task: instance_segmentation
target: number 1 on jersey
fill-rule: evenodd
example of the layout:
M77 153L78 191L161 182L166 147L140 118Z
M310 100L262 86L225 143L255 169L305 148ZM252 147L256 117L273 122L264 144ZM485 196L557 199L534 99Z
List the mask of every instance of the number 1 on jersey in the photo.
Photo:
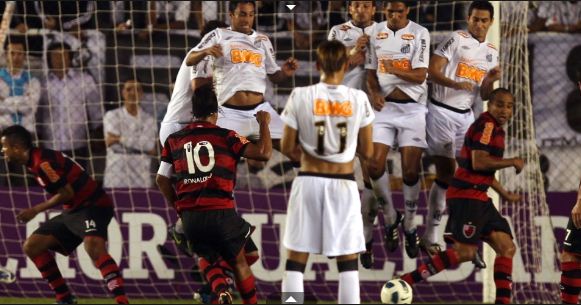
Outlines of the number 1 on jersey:
M325 121L319 121L314 123L317 130L317 154L321 155L325 155L324 144L324 137L326 132ZM336 125L339 131L340 141L340 147L338 153L343 153L346 147L347 129L347 122L341 122Z

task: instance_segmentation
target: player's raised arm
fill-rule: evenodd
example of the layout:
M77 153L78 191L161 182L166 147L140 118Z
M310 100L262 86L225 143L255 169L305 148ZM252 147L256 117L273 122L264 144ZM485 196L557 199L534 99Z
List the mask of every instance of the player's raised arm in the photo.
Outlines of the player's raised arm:
M255 143L248 143L242 154L245 157L251 159L263 161L267 161L270 159L272 152L272 143L269 129L270 117L270 113L263 111L258 111L256 115L256 119L259 124L259 132L260 136L259 140Z
M223 56L222 47L217 44L210 47L198 51L194 51L190 52L187 58L186 63L187 66L193 66L198 64L201 60L207 56L212 56L216 58L222 57Z
M580 183L577 195L577 200L572 210L571 215L572 220L576 228L581 228L581 181Z

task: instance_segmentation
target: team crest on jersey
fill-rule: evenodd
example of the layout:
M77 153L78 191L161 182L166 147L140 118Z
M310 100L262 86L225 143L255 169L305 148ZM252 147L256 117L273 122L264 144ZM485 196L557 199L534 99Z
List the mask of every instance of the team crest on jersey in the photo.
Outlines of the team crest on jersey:
M401 37L401 39L406 40L412 40L416 37L412 34L408 34L410 33L406 34L403 34Z
M400 52L404 54L409 53L410 53L411 49L410 44L406 44L401 47Z
M486 57L486 58L488 62L492 62L493 57L492 54L488 54Z
M377 40L380 40L388 38L389 34L390 33L385 32L381 32L377 34L376 37Z
M476 232L476 228L474 225L468 224L464 224L463 227L463 235L467 238L472 238Z

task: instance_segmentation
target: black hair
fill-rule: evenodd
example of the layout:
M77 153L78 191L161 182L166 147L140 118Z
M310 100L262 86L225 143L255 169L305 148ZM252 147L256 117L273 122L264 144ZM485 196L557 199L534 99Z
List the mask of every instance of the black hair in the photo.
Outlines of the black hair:
M59 41L61 42L54 42L49 45L46 50L47 55L48 54L52 51L63 49L69 52L71 54L72 50L71 46L67 43L63 41ZM50 56L47 56L47 60L49 68L51 69L53 68L52 63L50 59ZM72 53L71 56L72 58Z
M354 2L355 2L357 1L348 0L347 2L347 6L349 6ZM371 1L374 8L375 6L376 8L376 1Z
M474 9L481 10L485 10L489 12L490 14L490 18L493 19L494 17L494 8L492 4L488 1L474 1L470 4L468 12L468 16L471 16Z
M216 29L217 28L224 28L228 26L229 25L220 20L211 20L206 23L200 33L200 36L203 37L208 33Z
M193 94L192 99L192 114L194 118L205 118L209 116L214 113L218 113L218 104L216 94L215 94L211 84L207 84L196 89Z
M18 125L13 125L3 130L1 136L6 138L11 144L18 144L25 148L25 149L29 149L33 147L33 142L31 133L27 129L22 126Z
M4 49L7 50L9 44L21 44L23 47L25 51L26 49L26 41L23 35L18 35L12 34L14 35L9 35L6 39L4 45Z
M576 77L576 81L579 82L581 82L581 61L577 63L575 73Z
M229 1L229 12L232 13L235 11L238 6L238 4L245 4L249 3L253 4L254 8L256 8L256 1Z
M384 9L387 9L388 4L391 3L403 3L406 7L407 8L414 5L414 3L413 2L408 0L408 1L405 0L401 1L391 0L387 0L389 1L384 1L383 6Z
M489 102L490 102L494 101L499 94L508 94L512 96L513 96L511 92L507 89L502 87L501 87L494 89L490 94L489 98Z

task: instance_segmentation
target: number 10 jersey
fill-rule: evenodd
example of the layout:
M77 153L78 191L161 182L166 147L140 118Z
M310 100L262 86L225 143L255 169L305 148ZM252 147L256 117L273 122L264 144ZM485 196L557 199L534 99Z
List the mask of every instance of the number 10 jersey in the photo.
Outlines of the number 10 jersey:
M295 88L291 94L281 117L286 125L298 131L299 142L302 148L307 154L328 162L343 163L352 161L355 156L359 129L372 123L375 116L366 94L360 90L341 85L330 85L322 82L311 86Z
M171 165L176 179L175 187L178 199L175 204L178 213L184 210L208 210L231 209L235 207L233 193L236 180L236 169L237 163L249 141L244 137L231 130L221 128L208 122L193 122L182 130L172 134L168 137L162 150L161 162Z

